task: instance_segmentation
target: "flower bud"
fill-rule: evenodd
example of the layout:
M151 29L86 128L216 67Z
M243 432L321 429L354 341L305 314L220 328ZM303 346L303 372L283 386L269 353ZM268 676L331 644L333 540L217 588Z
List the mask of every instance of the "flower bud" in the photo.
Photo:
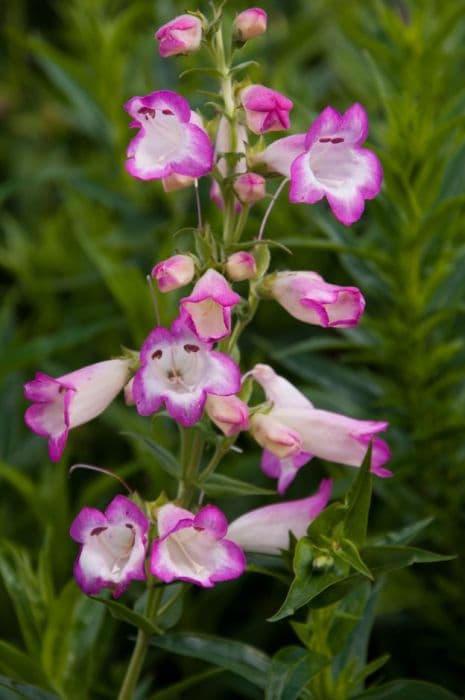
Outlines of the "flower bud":
M294 317L304 322L327 327L351 327L357 324L365 306L365 301L360 291L354 287L344 287L327 283L318 273L307 271L296 272L286 271L271 275L264 279L263 292L270 295Z
M256 275L257 268L255 259L253 255L244 251L238 251L228 257L226 264L226 272L229 278L230 279L235 282L251 279Z
M183 175L176 173L171 174L162 178L162 183L164 191L168 193L183 189L193 185L195 181L195 178L189 176Z
M193 259L188 255L175 255L157 264L152 271L152 276L157 282L160 292L165 293L177 289L186 285L192 281L195 271L195 267Z
M262 199L266 196L265 182L265 178L255 173L249 172L239 176L234 183L234 190L241 202L252 204Z
M293 102L285 96L276 91L259 84L253 84L245 88L241 93L241 102L245 110L247 127L254 133L258 135L268 132L285 130L290 127L290 122L289 113L293 106Z
M249 413L248 406L235 395L223 396L217 396L209 393L205 406L206 410L209 417L216 426L228 437L249 428Z
M250 8L238 14L235 19L234 26L235 34L238 41L245 42L261 35L267 30L267 13L262 9L257 7L255 8Z
M175 18L166 24L159 28L155 34L155 38L159 43L159 53L162 58L180 54L188 54L198 49L200 45L202 37L202 24L200 19L186 13Z

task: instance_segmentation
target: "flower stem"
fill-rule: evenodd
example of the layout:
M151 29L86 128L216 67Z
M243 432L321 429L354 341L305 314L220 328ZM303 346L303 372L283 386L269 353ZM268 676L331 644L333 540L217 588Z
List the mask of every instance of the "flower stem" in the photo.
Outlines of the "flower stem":
M136 641L130 661L118 696L118 700L132 700L139 678L150 641L150 634L139 628ZM144 615L148 620L153 621L156 615L161 599L163 591L163 587L156 587L152 586L148 592L147 600Z
M266 224L273 207L277 200L282 190L289 179L285 178L281 183L274 194L266 211L262 220L258 235L256 240L260 240L262 239Z

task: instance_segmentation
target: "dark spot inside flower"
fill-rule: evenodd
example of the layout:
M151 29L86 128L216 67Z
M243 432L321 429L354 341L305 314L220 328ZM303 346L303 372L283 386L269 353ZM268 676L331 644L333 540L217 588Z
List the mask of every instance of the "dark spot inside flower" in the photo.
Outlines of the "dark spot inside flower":
M155 118L156 110L152 108L145 107L141 107L138 111L138 114L144 115L147 121L150 116L151 120Z
M197 526L193 526L195 527L193 529L200 532L200 531L204 531L205 528Z
M97 527L92 530L90 534L91 536L95 536L100 534L106 530L108 528L105 526L100 526L102 527Z
M323 137L325 138L320 138L319 141L321 143L327 143L331 141L331 138L329 137Z
M336 138L332 138L332 140L331 140L333 144L336 144L344 142L344 138L340 137L334 137Z
M183 346L185 351L188 353L194 352L194 353L199 351L199 346L192 344L186 344Z
M152 353L151 358L154 359L159 359L162 357L162 353L163 354L161 349L158 349Z
M130 528L128 529L134 530L134 526L130 523L125 523L125 527Z
M168 370L167 375L168 379L170 380L176 378L177 375L176 374L173 370Z
M174 115L174 113L169 109L163 109L162 112L163 114L168 115Z
M61 385L62 386L59 386L58 391L61 395L64 391L65 393L66 388L65 387Z

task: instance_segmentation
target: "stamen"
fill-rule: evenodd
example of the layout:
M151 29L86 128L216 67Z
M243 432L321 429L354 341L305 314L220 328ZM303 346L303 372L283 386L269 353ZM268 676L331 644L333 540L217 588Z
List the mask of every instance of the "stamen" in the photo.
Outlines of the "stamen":
M334 144L336 144L344 142L344 138L340 137L334 137L336 138L332 138L331 141Z
M107 527L105 526L101 526L93 529L90 534L92 536L96 536L107 530Z
M169 115L174 116L174 112L169 109L163 109L162 112L165 115Z
M321 143L326 143L331 142L331 138L329 137L323 137L325 138L320 138L319 141Z
M163 353L161 349L158 349L152 353L151 356L152 359L159 359L161 358Z
M61 394L64 392L65 392L66 388L64 386L60 385L58 389L58 393Z
M144 115L147 121L149 118L154 119L156 114L156 110L152 108L146 107L142 107L138 110L138 114Z
M198 352L200 348L196 345L192 344L186 344L183 346L185 351L188 353L194 352L194 353Z

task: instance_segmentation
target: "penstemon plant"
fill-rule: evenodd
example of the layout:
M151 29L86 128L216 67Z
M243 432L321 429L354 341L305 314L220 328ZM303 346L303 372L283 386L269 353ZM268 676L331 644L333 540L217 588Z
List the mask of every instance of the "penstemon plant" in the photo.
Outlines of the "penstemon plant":
M332 284L315 271L270 271L273 242L264 235L275 202L288 186L290 204L313 204L325 198L334 217L347 227L357 221L382 187L382 166L374 152L364 147L368 134L368 116L359 103L340 113L328 105L305 133L273 138L268 135L289 130L293 101L269 87L252 83L247 74L251 61L240 62L241 47L266 32L267 14L258 7L237 14L229 32L223 24L223 7L212 6L212 14L186 13L163 25L155 35L163 59L204 49L211 62L199 69L219 80L218 94L202 112L216 112L208 124L181 94L165 89L131 98L124 107L136 132L128 147L126 170L140 180L161 180L166 193L194 187L197 209L194 246L157 263L148 278L158 322L139 349L126 349L120 358L101 361L56 378L40 373L25 385L25 397L32 402L24 417L31 431L48 439L50 459L60 461L71 429L98 417L124 388L125 402L141 416L166 415L179 426L179 455L173 455L151 443L155 456L165 463L173 481L171 494L139 494L118 477L129 494L116 496L103 511L86 505L71 523L70 536L81 546L74 567L75 580L85 595L97 597L118 618L138 628L137 637L117 698L145 697L139 683L149 645L204 660L242 676L269 699L300 697L321 700L379 696L364 689L365 679L387 661L386 655L367 663L367 645L380 576L391 569L445 558L409 545L424 523L371 539L366 535L373 477L390 478L388 445L379 435L389 427L386 421L363 420L317 408L293 384L266 364L249 365L240 353L241 337L262 302L272 299L299 322L331 329L356 327L366 304L359 288ZM275 577L286 585L285 601L270 621L289 618L299 644L282 647L272 658L251 646L221 638L168 631L163 619L190 585L207 589L244 575L247 570ZM262 447L261 470L277 483L278 502L244 512L230 523L223 511L207 500L210 493L254 493L254 486L217 473L224 457L233 451L239 461L248 443L235 444L247 432ZM340 497L330 503L333 481L325 477L315 492L290 501L283 498L298 472L315 457L360 469L349 489L337 488ZM187 287L169 329L159 323L157 298ZM210 197L221 210L221 229L204 220L198 180L210 177ZM145 581L145 590L134 608L117 601L134 581ZM250 210L258 202L266 203L259 227L251 225ZM272 196L266 189L277 180Z

